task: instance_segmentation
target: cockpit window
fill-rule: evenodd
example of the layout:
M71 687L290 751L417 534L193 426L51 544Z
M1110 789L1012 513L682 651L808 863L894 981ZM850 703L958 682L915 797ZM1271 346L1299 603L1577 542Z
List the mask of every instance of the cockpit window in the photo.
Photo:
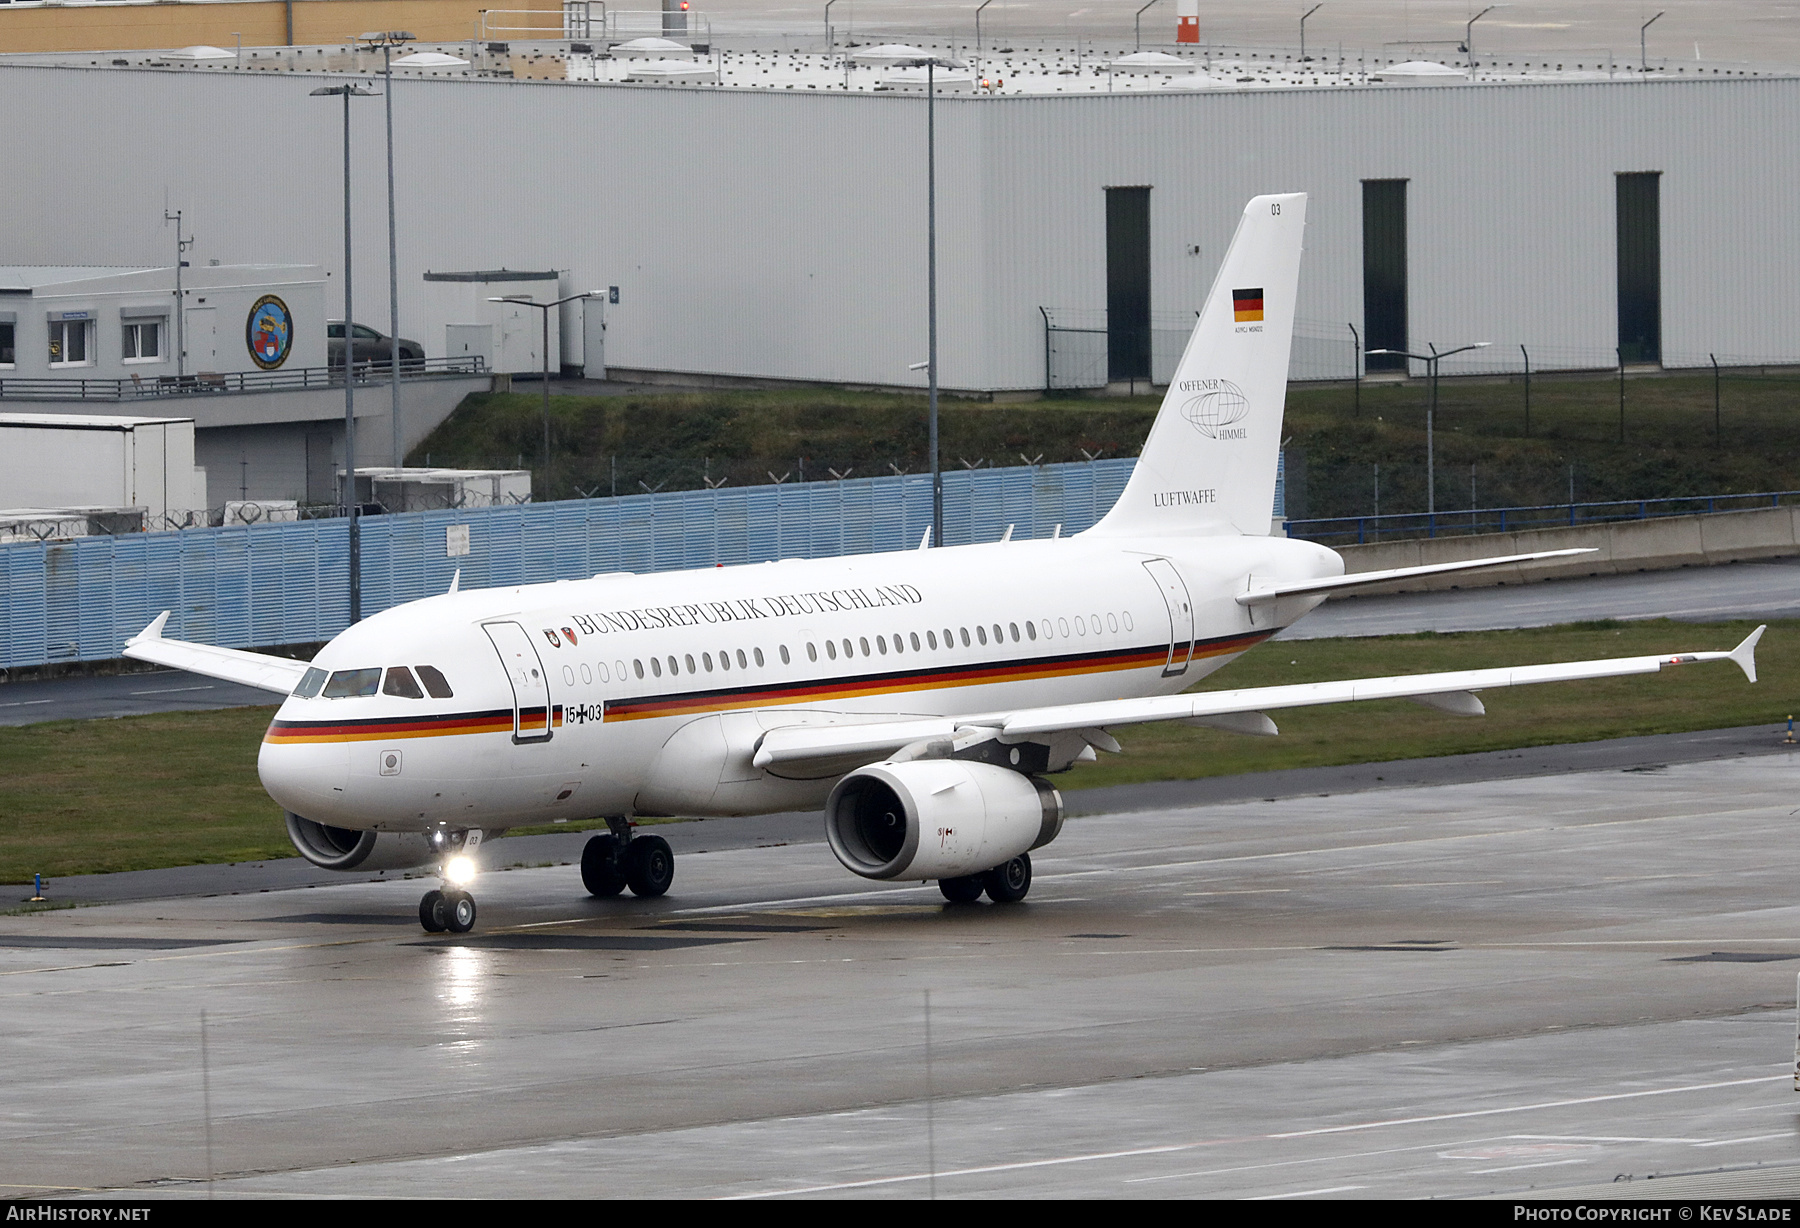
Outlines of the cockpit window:
M448 699L454 697L454 693L444 676L437 668L427 665L414 666L414 668L427 693L434 699Z
M423 694L411 671L404 667L391 667L387 669L382 691L383 695L412 699L423 698Z
M322 692L324 698L362 697L376 695L383 671L379 668L340 670L332 673Z
M304 698L311 698L316 696L328 677L327 672L315 667L309 667L292 693L295 697Z

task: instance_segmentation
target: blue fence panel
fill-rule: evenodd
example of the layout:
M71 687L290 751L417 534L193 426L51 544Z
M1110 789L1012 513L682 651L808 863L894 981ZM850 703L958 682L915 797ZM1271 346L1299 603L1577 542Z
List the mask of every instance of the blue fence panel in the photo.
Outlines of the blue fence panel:
M404 513L361 519L363 614L445 591L459 570L464 588L497 587L623 571L639 572L915 548L932 518L930 475L910 474L476 509ZM124 642L164 609L171 611L168 635L241 648L328 640L348 624L348 532L343 519L0 545L0 668L117 657ZM1118 497L1134 465L1130 458L1079 464L944 473L946 544L997 540L1011 523L1017 539L1076 533L1092 525ZM470 554L447 556L447 528L469 526Z
M0 576L4 576L6 608L0 612L0 624L6 635L4 664L9 667L42 663L48 659L46 595L44 557L47 548L39 542L8 545L0 555Z

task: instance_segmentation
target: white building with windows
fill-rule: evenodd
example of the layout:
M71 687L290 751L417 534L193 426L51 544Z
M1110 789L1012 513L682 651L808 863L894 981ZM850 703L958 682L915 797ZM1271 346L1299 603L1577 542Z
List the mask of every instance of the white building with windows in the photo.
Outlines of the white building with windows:
M232 373L320 367L326 364L325 270L315 265L211 265L182 269L180 306L176 297L176 270L172 267L0 266L0 380L41 379L114 380L165 387L184 378L203 383L208 377Z

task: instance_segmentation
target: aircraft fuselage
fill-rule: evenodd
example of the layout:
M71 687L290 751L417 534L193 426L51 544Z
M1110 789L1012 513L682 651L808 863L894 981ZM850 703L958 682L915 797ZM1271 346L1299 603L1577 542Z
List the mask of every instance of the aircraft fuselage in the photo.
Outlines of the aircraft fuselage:
M653 814L730 815L818 807L842 771L818 764L803 774L751 763L758 737L771 727L922 715L951 717L1040 705L1177 693L1318 604L1316 596L1245 608L1232 598L1254 584L1340 575L1343 563L1329 549L1287 538L1234 537L1121 539L1076 537L586 580L447 594L392 608L344 631L313 660L320 680L284 701L263 742L258 768L269 794L286 809L319 823L372 830L493 829L565 819ZM433 688L422 665L442 675Z

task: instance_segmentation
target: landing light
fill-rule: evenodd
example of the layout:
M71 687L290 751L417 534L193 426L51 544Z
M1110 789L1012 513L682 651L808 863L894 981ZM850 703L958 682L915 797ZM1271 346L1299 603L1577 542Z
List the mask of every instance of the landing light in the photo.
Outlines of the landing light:
M464 855L459 855L449 859L445 866L444 875L451 883L461 886L473 881L477 874L477 868L473 859Z

